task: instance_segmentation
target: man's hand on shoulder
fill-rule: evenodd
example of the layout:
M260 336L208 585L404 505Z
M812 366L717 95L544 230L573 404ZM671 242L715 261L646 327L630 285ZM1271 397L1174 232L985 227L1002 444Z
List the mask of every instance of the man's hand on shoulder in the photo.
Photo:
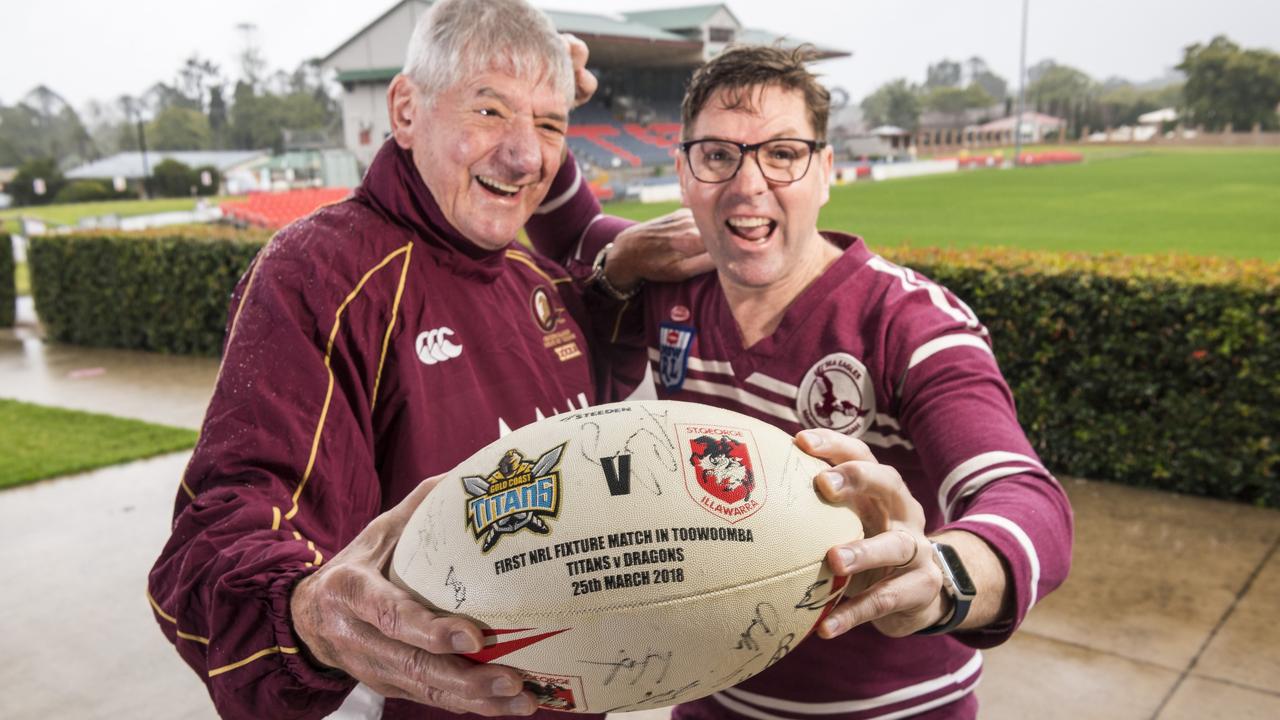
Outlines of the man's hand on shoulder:
M587 45L580 39L570 33L561 33L561 37L565 44L569 55L574 73L575 92L574 105L575 109L585 104L594 94L598 86L598 81L592 73L586 69L589 53Z
M682 208L670 213L629 227L621 231L614 240L605 269L610 284L621 290L628 290L643 280L658 282L675 282L714 270L714 264L706 249L690 210Z
M526 715L537 709L531 694L522 690L521 676L508 666L477 664L459 654L478 651L483 645L483 634L474 623L459 617L438 617L389 581L383 574L405 525L420 502L440 479L427 479L400 504L372 521L349 545L315 573L298 583L289 601L294 629L315 663L342 670L386 697L401 698L451 711L495 715Z

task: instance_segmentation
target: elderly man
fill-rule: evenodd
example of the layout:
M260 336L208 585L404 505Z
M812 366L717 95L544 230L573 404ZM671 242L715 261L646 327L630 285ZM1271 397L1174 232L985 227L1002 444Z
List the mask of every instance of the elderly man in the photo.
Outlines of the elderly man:
M622 304L623 323L648 350L660 397L718 405L756 416L800 435L801 447L816 455L847 460L817 482L824 495L859 512L868 538L831 549L827 562L840 574L869 573L870 587L843 601L809 642L740 686L676 708L675 718L969 718L976 714L975 688L983 664L980 650L1007 640L1035 603L1064 581L1070 562L1073 517L1065 494L1036 456L1018 424L1012 398L995 362L987 331L964 303L945 289L872 253L859 237L817 230L818 213L827 200L834 155L825 141L829 95L804 65L804 55L774 48L730 48L694 74L683 102L683 138L677 168L684 203L690 208L718 272L674 284L649 284L636 302ZM615 262L630 250L595 251L608 238L592 236L584 247L548 242L542 248L580 265L596 260L595 274L619 298L635 293L635 276ZM596 218L595 198L580 192L570 204L577 218Z
M207 684L218 711L228 718L319 718L338 708L358 681L387 698L384 717L437 717L465 711L494 715L532 713L537 700L512 668L474 663L460 655L483 647L481 630L465 619L436 617L386 581L381 573L407 516L431 486L422 479L444 472L512 427L595 403L604 380L591 366L582 298L560 267L511 244L543 200L564 158L566 125L575 93L574 71L564 44L544 15L520 0L445 0L435 4L413 33L406 66L387 91L393 132L352 197L285 228L263 249L234 293L222 367L199 441L178 493L172 535L151 573L148 596L162 630ZM542 220L543 232L555 230L553 212Z

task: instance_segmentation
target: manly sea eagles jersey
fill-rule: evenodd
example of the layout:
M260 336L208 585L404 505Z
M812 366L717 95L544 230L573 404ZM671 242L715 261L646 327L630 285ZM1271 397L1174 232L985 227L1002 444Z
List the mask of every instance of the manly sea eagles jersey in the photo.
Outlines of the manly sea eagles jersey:
M294 585L345 547L374 517L394 506L425 478L448 470L509 429L597 402L584 328L584 305L562 268L517 246L494 252L481 251L449 226L406 152L388 141L352 197L319 210L279 232L260 253L233 295L222 365L197 446L177 492L173 533L149 576L148 598L164 633L207 685L218 711L225 718L320 718L337 709L356 682L341 673L324 673L305 658L290 623L289 598ZM385 718L457 717L450 713L390 699L382 712Z
M1004 562L1015 601L1015 616L1009 625L980 631L890 639L867 623L831 641L812 637L768 670L735 687L675 709L676 718L753 718L757 720L858 720L885 717L972 717L976 711L975 688L983 664L979 649L1005 642L1035 604L1063 581L1069 568L1073 529L1071 508L1063 490L1042 464L1019 426L1011 394L996 364L987 331L964 303L944 288L869 251L861 239L835 232L823 235L844 250L842 256L792 302L774 333L746 349L715 273L676 284L649 284L637 299L623 306L614 322L616 348L644 344L658 397L716 405L751 415L793 433L814 427L830 428L864 440L880 462L895 467L925 510L928 534L959 528L983 537ZM617 221L600 215L594 198L578 190L571 201L578 219L576 245L543 248L563 258L576 273L618 229ZM641 382L644 366L631 366L630 382ZM625 353L615 363L616 372L628 364Z

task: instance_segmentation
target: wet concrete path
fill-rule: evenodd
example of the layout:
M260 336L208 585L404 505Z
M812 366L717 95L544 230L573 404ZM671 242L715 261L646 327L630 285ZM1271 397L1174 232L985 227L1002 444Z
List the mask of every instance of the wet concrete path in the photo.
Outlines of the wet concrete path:
M1064 587L1038 605L1014 641L985 653L986 669L978 691L985 718L1113 718L1117 719L1280 718L1280 511L1068 478L1063 480L1077 512L1077 538L1073 573ZM166 538L177 481L190 453L180 453L0 492L0 563L7 575L0 587L0 688L0 718L202 718L215 716L202 686L158 631L144 594L146 573ZM30 327L0 332L0 396L101 412L197 428L217 374L216 360L46 345ZM665 711L639 714L658 720Z

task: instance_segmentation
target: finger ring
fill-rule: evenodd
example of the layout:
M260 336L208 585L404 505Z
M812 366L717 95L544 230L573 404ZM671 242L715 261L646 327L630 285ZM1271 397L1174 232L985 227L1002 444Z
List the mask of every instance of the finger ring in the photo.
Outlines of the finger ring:
M907 535L910 539L912 543L912 553L909 559L902 564L894 566L894 569L904 568L912 564L918 556L919 544L911 534L904 530L899 530L897 531Z

